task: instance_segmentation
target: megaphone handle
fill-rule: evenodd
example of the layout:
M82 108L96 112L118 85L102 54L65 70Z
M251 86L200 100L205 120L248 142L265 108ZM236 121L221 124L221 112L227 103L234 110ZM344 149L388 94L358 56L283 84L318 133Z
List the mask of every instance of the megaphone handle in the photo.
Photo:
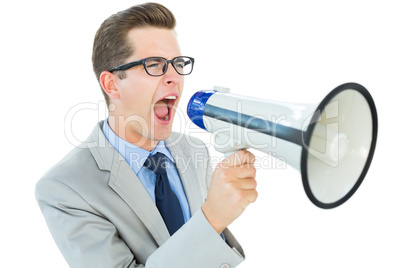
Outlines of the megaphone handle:
M249 148L250 147L235 140L228 142L227 137L227 136L217 133L218 134L214 134L214 136L213 141L214 141L213 145L216 151L223 153L225 158L229 157L232 154L240 150L244 150L249 149Z
M235 151L225 152L224 155L225 158L227 158L234 153L236 153L238 150Z
M223 153L225 158L226 158L235 153L241 150L247 150L250 148L241 148L243 149L239 149L231 151L225 152Z

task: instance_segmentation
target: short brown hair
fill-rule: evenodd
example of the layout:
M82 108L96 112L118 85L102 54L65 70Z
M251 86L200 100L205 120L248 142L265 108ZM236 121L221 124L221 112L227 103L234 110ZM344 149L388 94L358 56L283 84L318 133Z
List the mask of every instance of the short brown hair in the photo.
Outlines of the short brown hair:
M157 3L144 3L146 4L136 5L112 15L103 22L97 32L94 39L92 58L93 69L99 82L101 73L114 67L123 64L126 59L134 53L133 49L128 42L128 32L132 29L136 28L153 27L170 29L174 29L176 25L176 21L172 12L162 5ZM124 71L118 71L119 78L124 79L125 75ZM102 89L102 91L108 106L109 104L109 97Z

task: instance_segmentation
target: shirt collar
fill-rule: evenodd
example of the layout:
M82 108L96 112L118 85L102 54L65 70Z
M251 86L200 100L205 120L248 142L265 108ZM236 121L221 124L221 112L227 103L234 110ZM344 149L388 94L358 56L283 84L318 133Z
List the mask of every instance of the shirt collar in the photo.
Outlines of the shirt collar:
M109 142L120 154L127 162L135 173L138 174L144 163L147 158L159 152L167 156L169 160L175 163L175 161L171 154L165 145L164 141L159 141L156 147L150 152L142 148L128 142L124 140L114 133L111 129L108 123L108 120L105 120L103 126L102 130L106 138Z

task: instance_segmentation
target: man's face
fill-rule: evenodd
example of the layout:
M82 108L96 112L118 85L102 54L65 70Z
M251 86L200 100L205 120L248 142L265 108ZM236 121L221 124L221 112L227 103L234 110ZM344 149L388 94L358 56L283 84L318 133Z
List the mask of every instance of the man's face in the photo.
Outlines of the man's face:
M111 110L111 115L118 117L114 119L119 121L119 136L124 135L125 139L142 147L142 142L149 142L149 140L163 141L171 135L172 123L178 103L182 93L184 82L184 78L176 72L171 64L169 64L167 71L163 76L155 77L148 75L142 65L136 66L126 71L126 78L122 79L117 79L117 85L119 98L110 100L116 106L115 111ZM163 57L169 60L181 55L180 49L175 34L173 30L162 29L149 27L149 28L132 29L128 34L129 43L133 46L134 52L132 56L126 60L126 63L154 56ZM124 120L124 126L121 124Z

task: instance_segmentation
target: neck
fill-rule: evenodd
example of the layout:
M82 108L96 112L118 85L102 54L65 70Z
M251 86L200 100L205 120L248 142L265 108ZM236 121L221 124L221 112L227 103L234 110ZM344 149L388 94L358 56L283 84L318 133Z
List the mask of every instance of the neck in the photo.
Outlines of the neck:
M116 120L116 116L109 116L108 121L109 126L114 133L122 139L128 142L144 149L148 151L152 151L157 145L159 141L150 139L142 135L134 130L133 129L127 122L120 122L120 120Z

